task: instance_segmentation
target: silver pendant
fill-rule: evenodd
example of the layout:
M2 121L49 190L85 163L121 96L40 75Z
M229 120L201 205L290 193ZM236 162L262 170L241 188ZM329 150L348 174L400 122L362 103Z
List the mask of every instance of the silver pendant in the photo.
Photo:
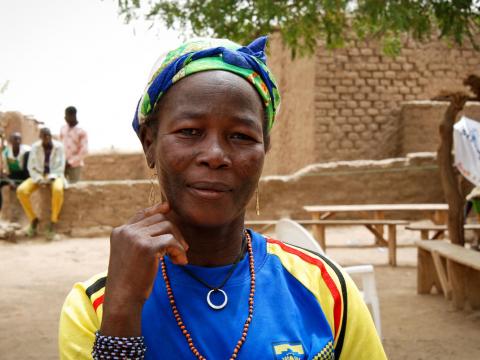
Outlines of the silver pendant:
M228 297L226 293L221 289L213 289L209 291L207 295L207 302L210 307L215 310L220 310L224 308L227 305L228 301ZM213 304L210 298L211 296L214 292L220 292L224 297L224 302L219 305L217 305Z

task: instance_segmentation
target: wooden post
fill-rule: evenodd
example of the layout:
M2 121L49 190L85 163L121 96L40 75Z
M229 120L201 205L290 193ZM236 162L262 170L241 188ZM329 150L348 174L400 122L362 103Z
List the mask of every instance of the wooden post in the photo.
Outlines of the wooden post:
M389 263L392 267L397 265L396 250L396 225L391 224L389 225L388 226L388 238L389 258Z
M457 115L463 108L468 98L465 94L452 94L447 96L434 99L437 100L449 100L450 104L439 127L441 141L437 153L437 159L439 166L440 175L442 187L445 195L446 200L449 206L448 219L448 226L449 236L452 243L464 246L464 231L463 226L464 220L463 209L465 201L461 192L460 187L453 168L453 158L452 154L453 142L453 128Z

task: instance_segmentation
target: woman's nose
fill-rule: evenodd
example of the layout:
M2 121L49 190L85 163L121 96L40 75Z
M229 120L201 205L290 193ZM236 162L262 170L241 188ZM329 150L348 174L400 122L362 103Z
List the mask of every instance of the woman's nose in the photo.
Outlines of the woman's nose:
M206 137L203 146L197 158L198 163L202 164L214 169L222 168L231 166L231 160L227 144L221 139L217 136Z

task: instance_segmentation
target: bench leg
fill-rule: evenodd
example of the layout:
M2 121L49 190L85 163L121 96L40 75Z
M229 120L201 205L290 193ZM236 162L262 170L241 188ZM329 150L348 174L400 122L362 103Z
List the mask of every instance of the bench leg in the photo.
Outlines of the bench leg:
M315 238L319 243L324 252L326 252L326 230L324 225L315 224L313 227L313 233Z
M437 275L440 282L441 288L445 298L449 300L450 298L451 300L451 286L446 273L444 260L442 260L442 259L437 251L432 251L432 256Z
M458 310L463 310L465 306L466 296L466 276L468 276L468 271L462 266L447 258L447 267L448 275L452 289L452 299L454 308Z
M434 285L440 292L441 290L440 282L435 270L435 267L432 256L430 252L421 248L418 248L418 252L417 279L417 294L429 294Z
M396 250L396 226L394 225L388 225L388 238L389 258L389 263L392 267L397 265Z
M424 229L420 230L421 235L421 239L424 240L429 240L429 232L430 231Z
M480 272L477 270L469 268L468 271L468 276L466 280L466 295L469 303L472 309L476 310L480 309Z
M376 236L375 238L375 242L378 246L379 245L382 243L384 232L384 226L382 225L376 225L374 226L379 234L381 234L381 236ZM384 215L383 211L375 211L374 214L374 219L379 220L384 220Z

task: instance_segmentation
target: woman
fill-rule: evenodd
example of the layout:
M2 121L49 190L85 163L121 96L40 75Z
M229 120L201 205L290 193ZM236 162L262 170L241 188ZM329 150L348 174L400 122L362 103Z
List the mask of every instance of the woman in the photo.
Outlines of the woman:
M67 298L62 311L60 327L60 352L63 359L82 358L102 358L195 359L264 359L384 359L385 355L368 311L352 281L328 259L265 237L243 227L246 207L256 190L269 144L269 135L279 104L277 86L265 63L264 51L266 38L260 38L245 48L226 40L209 39L190 42L171 52L161 61L139 103L134 121L134 128L142 143L148 165L157 172L165 201L138 212L128 223L112 231L108 278L103 274L76 285Z

